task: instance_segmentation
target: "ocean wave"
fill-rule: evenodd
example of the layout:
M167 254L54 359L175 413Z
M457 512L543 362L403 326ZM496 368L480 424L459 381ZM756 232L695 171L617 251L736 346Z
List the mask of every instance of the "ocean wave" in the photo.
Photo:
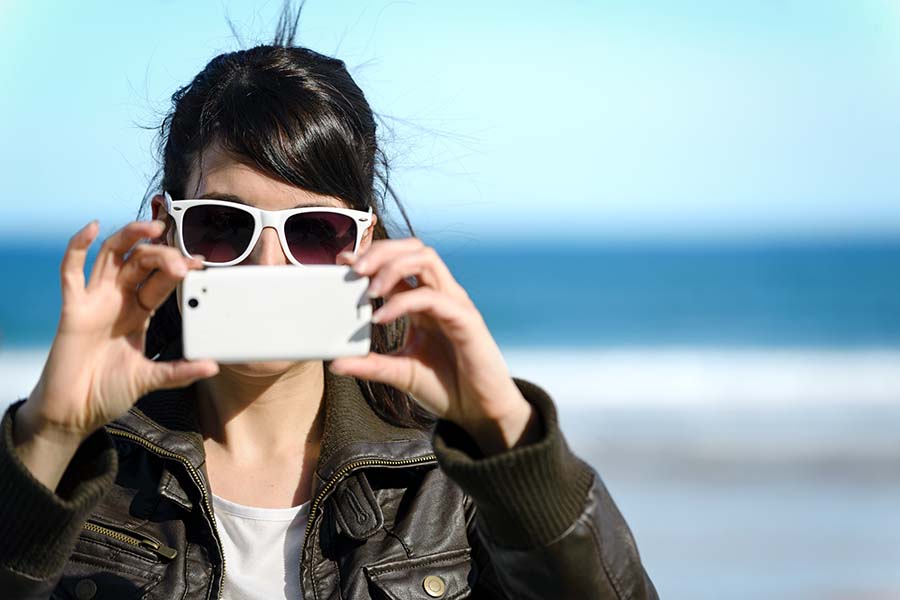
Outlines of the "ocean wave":
M531 381L546 389L560 405L570 407L595 407L692 408L705 407L766 409L808 405L851 404L900 404L900 350L823 350L670 348L625 349L619 348L566 349L535 347L507 347L502 350L511 374ZM47 353L45 349L7 350L0 351L0 398L10 402L28 395L39 378Z
M620 477L652 479L665 476L677 479L739 477L774 477L823 476L897 482L900 448L896 433L900 423L900 350L840 350L630 349L602 348L569 350L518 347L502 349L512 375L522 377L543 387L558 405L562 427L574 450L604 471ZM0 399L0 406L28 395L37 381L46 358L46 350L0 351Z
M512 375L528 379L544 387L561 405L584 407L615 407L619 406L657 408L731 407L768 409L790 406L846 404L888 404L900 402L900 350L793 349L675 348L624 349L618 348L569 349L512 347L502 349Z
M0 352L0 406L5 406L21 398L27 397L31 392L39 378L48 354L49 349L33 349L15 350L5 349Z

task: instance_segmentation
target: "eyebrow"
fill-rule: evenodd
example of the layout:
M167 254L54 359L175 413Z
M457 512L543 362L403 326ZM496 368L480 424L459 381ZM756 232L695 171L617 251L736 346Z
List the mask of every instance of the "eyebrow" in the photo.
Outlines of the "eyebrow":
M227 201L238 203L250 206L252 206L249 202L238 196L233 194L213 192L209 192L198 197L198 199L211 199ZM320 202L304 202L294 206L293 208L331 206L331 205Z

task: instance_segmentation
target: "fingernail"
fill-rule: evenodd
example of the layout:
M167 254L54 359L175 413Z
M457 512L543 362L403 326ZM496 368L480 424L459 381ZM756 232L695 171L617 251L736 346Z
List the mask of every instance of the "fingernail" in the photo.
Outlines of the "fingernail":
M153 221L153 225L159 229L164 229L167 223L163 220L157 219Z
M339 257L350 262L354 261L357 255L349 251L344 251L339 254Z
M364 259L358 259L352 266L353 270L361 275L368 265L367 261Z
M371 298L375 298L379 297L381 290L380 282L372 282L367 290L367 297Z
M380 323L382 319L384 314L382 309L378 309L372 314L371 321L374 323Z

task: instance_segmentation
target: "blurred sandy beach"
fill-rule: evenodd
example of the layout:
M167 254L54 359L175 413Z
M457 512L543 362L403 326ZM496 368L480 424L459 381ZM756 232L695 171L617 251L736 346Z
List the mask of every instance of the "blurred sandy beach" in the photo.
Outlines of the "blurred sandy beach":
M900 598L900 441L900 352L792 351L586 351L575 353L519 350L505 353L513 372L540 383L557 398L562 426L574 450L597 468L631 526L647 566L663 598L694 599L730 598L880 600Z

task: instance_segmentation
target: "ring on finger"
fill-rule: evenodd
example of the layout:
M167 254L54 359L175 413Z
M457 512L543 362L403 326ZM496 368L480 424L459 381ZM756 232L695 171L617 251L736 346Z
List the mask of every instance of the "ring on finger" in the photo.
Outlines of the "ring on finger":
M151 314L151 317L155 313L154 309L148 307L141 301L139 293L142 288L138 287L135 291L134 295L136 302L140 308L147 312Z

